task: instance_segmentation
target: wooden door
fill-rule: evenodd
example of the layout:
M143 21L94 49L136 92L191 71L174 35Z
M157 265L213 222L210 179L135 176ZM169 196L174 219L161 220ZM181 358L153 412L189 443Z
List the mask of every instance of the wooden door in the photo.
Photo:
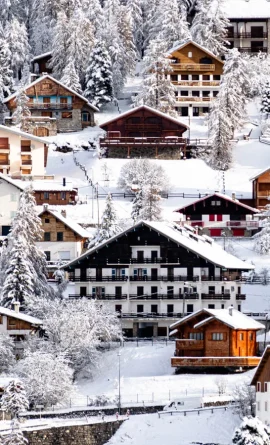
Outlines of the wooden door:
M43 127L38 127L34 129L34 134L35 136L44 137L49 136L49 130L47 128Z

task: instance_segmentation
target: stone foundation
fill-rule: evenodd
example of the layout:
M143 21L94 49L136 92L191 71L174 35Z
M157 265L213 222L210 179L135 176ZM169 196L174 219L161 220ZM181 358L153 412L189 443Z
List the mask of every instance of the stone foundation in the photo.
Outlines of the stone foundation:
M123 422L124 421L117 421L113 422L107 422L92 424L78 425L47 428L33 431L24 431L24 435L28 440L28 445L104 445L116 432Z
M177 147L164 147L158 148L158 153L156 157L156 147L132 147L130 150L130 158L150 158L168 160L177 160L181 159L181 149ZM107 158L119 158L126 159L128 156L128 149L126 148L115 147L111 147L107 149Z

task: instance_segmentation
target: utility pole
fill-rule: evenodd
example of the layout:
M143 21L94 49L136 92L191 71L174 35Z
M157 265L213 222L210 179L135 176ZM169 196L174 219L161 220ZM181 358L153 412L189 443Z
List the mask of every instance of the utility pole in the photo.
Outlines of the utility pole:
M98 182L96 185L96 192L97 204L97 208L98 224L98 229L100 226L100 219L99 206L99 202L98 187Z
M119 416L121 413L121 364L120 357L121 359L121 354L122 353L118 352L119 366L118 383L119 390L118 399L118 408Z

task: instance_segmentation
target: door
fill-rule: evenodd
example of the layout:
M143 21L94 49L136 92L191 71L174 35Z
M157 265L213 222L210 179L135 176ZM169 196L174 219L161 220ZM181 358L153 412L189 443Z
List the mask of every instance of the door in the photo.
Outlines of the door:
M151 286L151 296L155 298L157 298L158 291L158 287L156 286Z
M86 268L82 268L80 271L80 280L82 281L86 281Z
M187 314L193 313L194 311L194 305L192 304L187 304Z
M197 107L193 107L193 115L194 117L198 117L199 115L199 108Z
M167 307L167 313L169 316L173 316L172 315L174 311L174 305L172 304L168 304Z
M138 286L137 289L137 296L143 296L144 294L144 287L142 286Z
M223 215L222 214L218 214L217 216L216 214L217 218L216 220L220 222L223 221Z
M181 116L186 117L188 117L188 107L181 107Z
M221 235L221 233L222 229L210 229L210 236L213 237L220 237Z
M9 148L9 139L7 138L1 137L0 140L0 148L7 149Z
M245 234L245 229L232 229L233 236L243 237Z
M264 36L263 31L263 26L251 26L251 38L260 38Z
M209 215L209 220L210 222L215 221L215 215L211 215L213 214Z
M115 295L116 299L119 298L123 297L122 296L122 287L120 286L116 286L115 289Z
M50 97L43 97L43 100L44 108L50 108L50 105L51 101Z
M43 137L49 136L49 130L47 128L43 127L36 127L38 128L34 128L34 132L32 133L36 136Z
M156 279L157 281L158 275L158 269L156 268L151 268L151 280L155 281Z
M151 305L151 313L153 314L157 314L158 312L158 305Z
M80 296L83 297L87 295L87 287L80 287Z
M98 267L96 269L96 280L98 281L102 281L102 268Z
M144 251L137 251L137 259L138 263L140 262L144 262Z
M158 251L151 251L151 260L152 262L156 262L158 255Z
M168 280L174 281L174 268L172 267L168 267Z
M144 311L144 306L140 304L141 305L137 305L137 313L143 313Z

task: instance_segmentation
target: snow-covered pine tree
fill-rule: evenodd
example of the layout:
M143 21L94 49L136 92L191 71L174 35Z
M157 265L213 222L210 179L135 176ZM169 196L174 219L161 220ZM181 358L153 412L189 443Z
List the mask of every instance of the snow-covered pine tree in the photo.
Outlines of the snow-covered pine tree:
M142 34L143 34L142 56L144 56L144 53L148 46L150 42L156 38L159 31L155 25L155 20L153 20L155 16L161 2L161 0L142 0L143 23L143 30Z
M63 71L63 76L61 77L61 81L64 85L73 90L79 94L82 94L81 85L79 77L76 71L75 66L73 60L70 60L66 66Z
M12 419L18 419L19 413L24 411L28 409L29 403L26 394L24 386L20 380L16 379L11 381L5 389L1 399L1 409L10 413Z
M264 220L263 221L263 226L262 230L254 235L253 238L255 240L254 247L253 245L254 251L255 251L261 255L265 255L269 254L270 250L270 220L269 216Z
M161 215L162 211L161 206L161 198L158 189L149 185L151 186L144 186L143 190L142 199L142 208L140 214L140 218L144 220L153 221L158 221L162 219Z
M156 33L160 39L167 43L167 49L169 49L176 44L175 43L184 41L191 38L191 35L189 30L189 26L185 16L180 9L178 0L168 0L160 4L155 17L155 25L157 29Z
M16 108L12 116L12 119L15 124L21 128L26 129L27 125L27 118L31 117L31 113L28 107L29 98L28 97L25 92L23 87L21 87L17 95L15 100L16 102Z
M3 30L0 24L0 81L0 97L3 93L4 98L8 97L11 93L13 89L13 79L11 65L11 58L12 58Z
M134 224L141 219L141 213L143 205L143 192L141 188L138 188L135 192L135 196L132 203L132 209L131 216L134 223Z
M14 341L12 337L7 334L3 333L1 334L0 335L0 355L1 359L0 364L0 372L2 373L10 371L13 367L16 361L15 359L14 348Z
M267 119L270 112L270 86L269 82L267 82L263 90L261 101L261 113L265 115Z
M121 228L117 225L117 215L113 203L111 194L109 193L106 199L106 203L104 211L102 215L100 227L97 230L94 236L90 241L89 248L91 248L98 244L99 244L121 232Z
M245 417L241 423L240 428L236 429L232 440L232 443L236 445L270 445L270 431L268 427L264 424L256 417Z
M121 6L120 11L120 15L118 25L120 40L121 40L124 54L121 70L124 81L127 77L127 76L133 74L136 62L136 48L134 42L134 37L132 31L132 21L131 14L125 6Z
M169 60L166 55L167 45L163 40L157 39L151 42L146 52L144 59L144 77L141 91L134 99L136 106L142 105L144 104L157 109L165 113L172 115L176 115L175 106L175 90L174 86L168 78L167 74L172 71Z
M84 94L87 99L92 103L98 107L113 100L112 73L112 67L110 55L106 49L104 44L102 40L97 40L91 54L89 58L89 64L86 71L86 76L85 80L86 88Z
M24 307L32 297L34 292L34 283L32 266L27 259L27 253L25 247L24 240L19 238L16 239L14 239L13 244L10 250L8 266L5 275L5 279L1 294L1 304L2 306L11 308L14 302L20 302Z
M57 10L52 3L55 0L33 0L33 9L31 17L30 36L30 42L32 51L34 55L39 55L51 51L54 29L56 21L56 12Z
M103 27L104 23L103 11L100 0L82 0L82 11L83 9L85 15L90 22L94 28L94 35L98 35L100 29Z
M29 59L30 48L28 40L28 35L25 24L19 22L17 18L13 18L11 22L7 23L5 30L6 40L12 57L11 60L11 68L14 76L18 81L19 77L19 73L22 69L24 65Z
M19 421L12 421L11 424L11 431L4 437L3 442L0 442L0 444L7 445L26 445L30 442L25 438L18 422Z
M191 34L194 41L208 49L215 55L220 56L226 52L226 46L228 42L226 40L227 28L229 25L229 21L223 9L225 0L217 0L214 2L211 0L198 0L197 2L196 13L191 28Z
M58 13L56 25L54 31L52 45L52 56L51 60L50 65L53 71L53 75L58 79L62 78L63 72L69 61L68 44L70 36L69 27L69 22L66 12L62 11Z
M143 40L143 17L142 4L142 0L127 0L126 7L127 5L127 10L130 14L131 18L131 22L132 30L134 38L134 42L137 49L138 54L140 55L142 54Z

